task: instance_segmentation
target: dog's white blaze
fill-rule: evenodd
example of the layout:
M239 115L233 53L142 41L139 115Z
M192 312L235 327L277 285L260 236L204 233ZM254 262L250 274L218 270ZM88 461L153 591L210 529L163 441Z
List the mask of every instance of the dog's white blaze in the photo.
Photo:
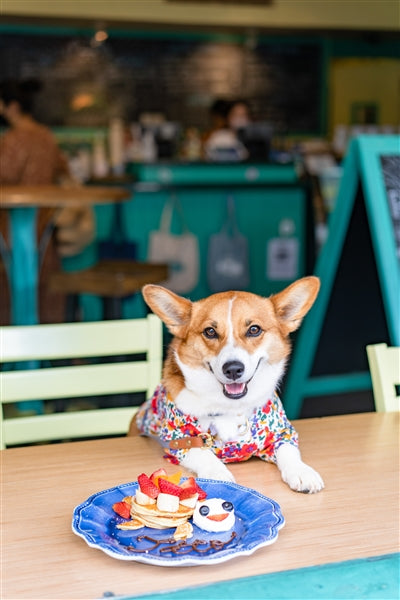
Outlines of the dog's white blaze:
M244 366L243 376L238 379L236 383L242 383L246 382L253 376L259 362L263 358L268 359L265 348L259 347L255 353L251 354L246 350L240 346L234 335L234 330L232 314L233 310L233 304L235 297L229 300L226 322L227 338L226 344L218 354L210 360L211 366L218 380L222 383L230 383L231 381L224 374L223 367L227 362L234 361L240 361Z
M228 383L229 381L225 376L222 369L224 364L231 361L239 361L244 363L241 356L240 350L235 342L232 315L233 304L235 297L229 300L226 320L227 340L225 345L218 355L213 358L210 362L211 365L218 378L221 382ZM237 381L240 382L244 381L245 377Z
M235 299L235 297L234 297L230 300L229 301L227 318L228 344L234 346L233 326L232 315L232 311L233 303Z

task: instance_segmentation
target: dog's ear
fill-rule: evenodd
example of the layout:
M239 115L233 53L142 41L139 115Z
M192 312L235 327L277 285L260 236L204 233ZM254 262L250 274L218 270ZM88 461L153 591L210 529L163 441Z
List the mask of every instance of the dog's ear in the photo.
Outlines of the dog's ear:
M289 332L295 331L300 325L302 320L313 304L317 296L320 286L320 282L317 277L311 276L296 281L279 293L273 295L270 299L274 306L277 315L279 319Z
M143 286L142 293L145 301L155 314L159 316L174 336L182 338L186 335L187 328L190 322L192 310L192 302L184 298L161 286L150 284Z

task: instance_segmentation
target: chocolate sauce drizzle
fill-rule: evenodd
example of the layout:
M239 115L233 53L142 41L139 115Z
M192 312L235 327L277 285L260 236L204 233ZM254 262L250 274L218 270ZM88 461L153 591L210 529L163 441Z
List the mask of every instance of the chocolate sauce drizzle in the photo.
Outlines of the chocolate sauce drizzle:
M236 538L236 533L233 531L229 540L224 542L219 540L207 540L195 539L192 543L188 543L184 540L175 540L173 537L161 539L155 539L147 535L141 535L136 538L138 543L145 541L152 543L153 545L146 548L137 548L133 546L129 546L125 547L131 552L140 553L149 553L158 549L158 554L165 554L169 552L176 555L183 555L188 554L193 551L199 554L205 554L211 551L219 552Z

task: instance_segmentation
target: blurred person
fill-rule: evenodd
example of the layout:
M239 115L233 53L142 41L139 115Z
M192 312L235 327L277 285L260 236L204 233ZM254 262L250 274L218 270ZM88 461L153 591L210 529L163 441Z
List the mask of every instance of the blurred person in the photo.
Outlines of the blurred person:
M271 125L265 122L255 121L248 101L243 99L236 99L231 103L227 113L227 121L229 129L233 132L238 140L242 143L246 150L248 160L263 161L268 161L270 156L272 129Z
M216 99L212 104L209 111L210 116L211 128L212 132L216 130L227 128L228 125L227 121L227 117L230 106L230 102L228 100L220 99Z
M69 174L68 164L49 128L37 122L32 114L35 94L42 88L40 82L33 80L22 82L8 80L0 83L0 114L7 122L10 128L0 137L0 184L9 185L43 185L50 184L77 185ZM61 322L64 316L64 299L56 294L50 293L46 286L46 279L51 271L60 268L60 256L70 256L78 253L93 240L95 227L92 209L86 208L65 207L61 209L40 208L38 212L38 243L44 232L52 231L49 242L42 261L39 282L39 309L41 322ZM0 274L2 281L0 320L3 324L10 322L5 272L2 268ZM0 210L0 233L8 244L8 210Z
M204 153L206 158L212 161L227 162L233 162L245 160L248 155L247 151L238 137L237 132L239 128L245 126L244 117L244 111L241 110L242 101L230 101L221 99L217 99L211 106L210 111L211 122L212 126L204 141Z
M237 131L244 128L252 122L251 112L249 105L246 101L241 99L236 100L231 102L227 110L226 117L227 126L232 130Z
M221 98L217 98L209 107L209 127L204 133L202 137L202 142L203 146L207 145L208 141L213 135L216 132L227 129L227 113L230 105L229 101Z

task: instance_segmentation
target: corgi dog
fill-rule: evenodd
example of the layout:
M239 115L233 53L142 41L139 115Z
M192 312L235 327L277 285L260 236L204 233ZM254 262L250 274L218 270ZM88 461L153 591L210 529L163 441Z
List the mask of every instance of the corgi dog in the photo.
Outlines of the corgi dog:
M289 334L297 329L314 302L319 290L319 279L312 276L297 280L282 291L267 298L243 291L232 291L217 293L194 303L160 286L150 284L143 287L144 299L153 312L159 316L173 336L163 368L163 378L154 395L141 406L131 425L130 433L157 437L166 451L166 458L189 469L199 477L230 481L235 481L225 463L241 461L254 456L276 464L283 480L295 491L306 493L318 492L325 486L319 474L301 460L296 431L288 420L276 391L282 378L290 352Z

